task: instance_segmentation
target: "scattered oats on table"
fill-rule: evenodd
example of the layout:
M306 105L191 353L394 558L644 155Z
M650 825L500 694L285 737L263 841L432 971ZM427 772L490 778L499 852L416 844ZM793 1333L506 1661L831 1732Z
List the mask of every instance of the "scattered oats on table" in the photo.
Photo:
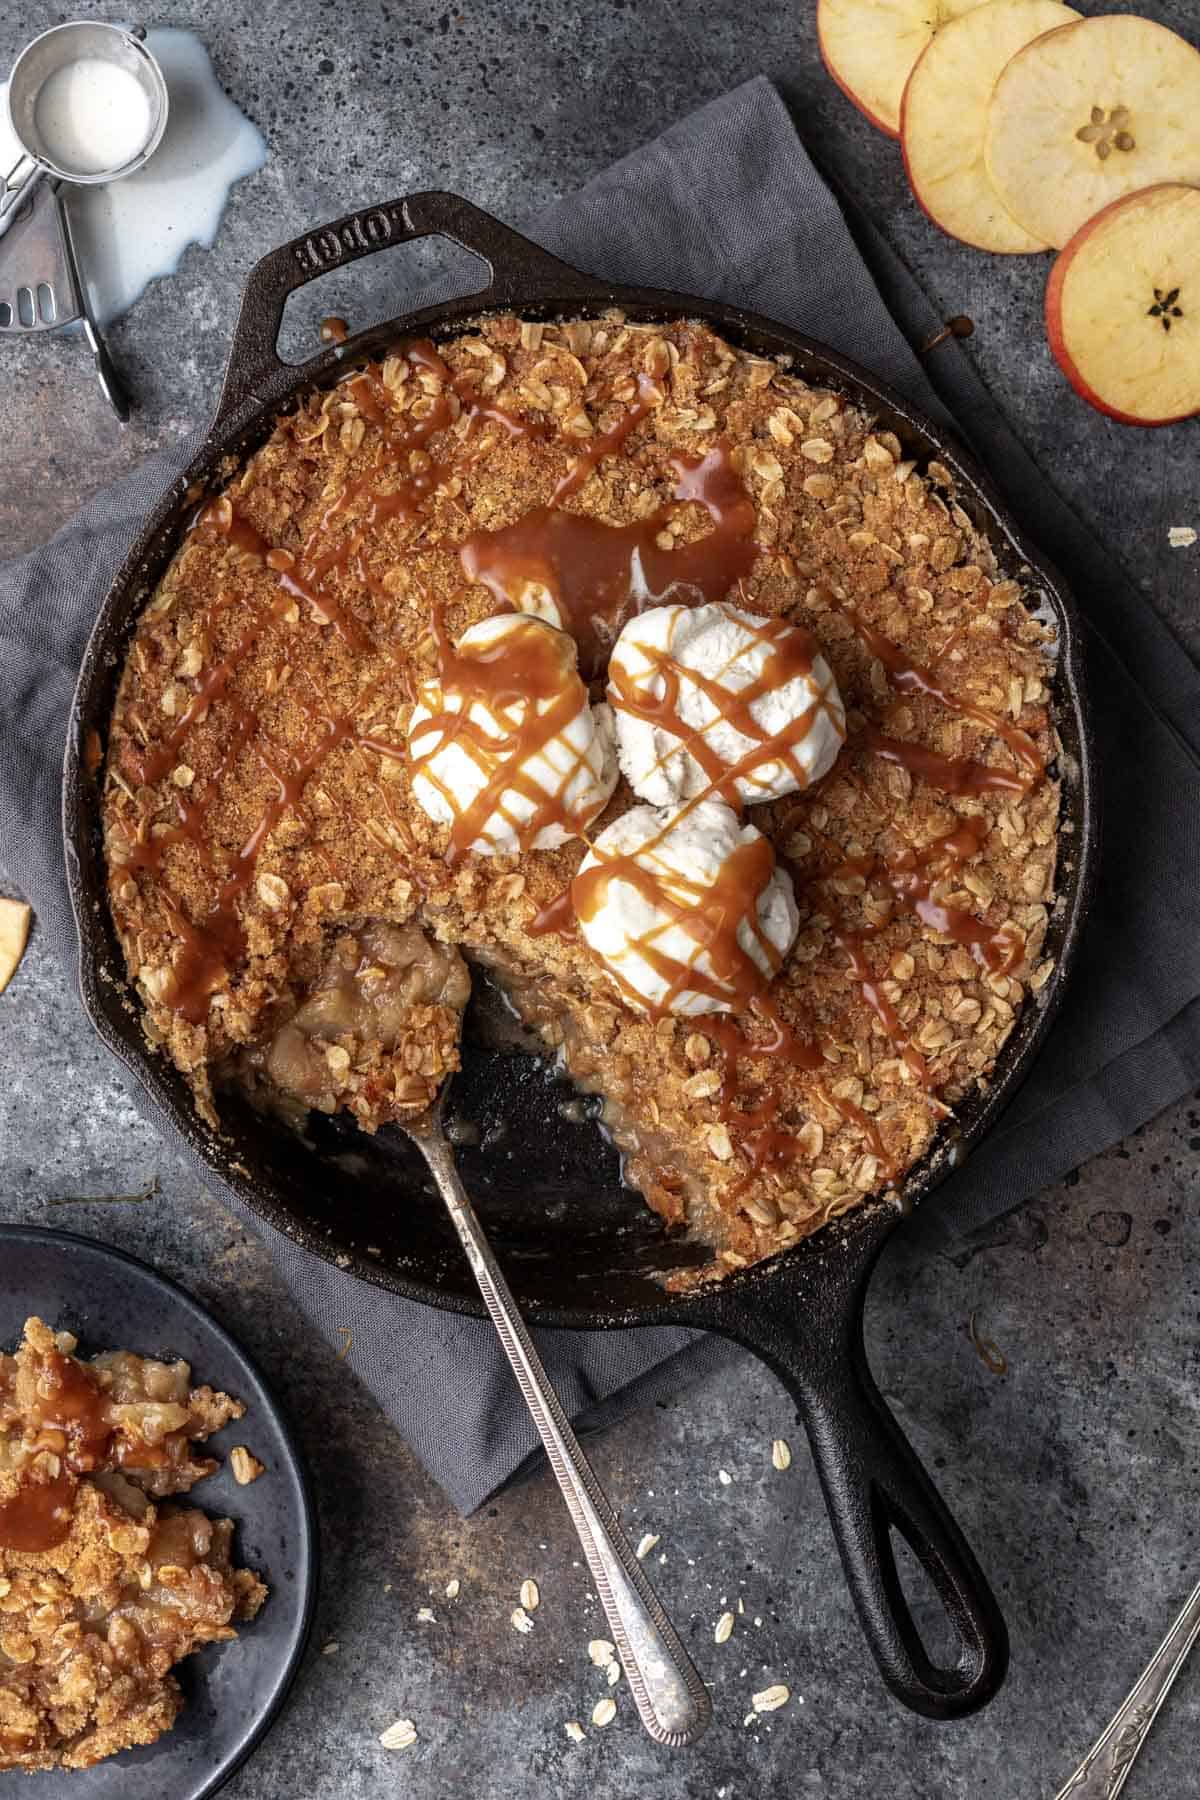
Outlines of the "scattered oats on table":
M418 1734L412 1719L398 1719L379 1736L379 1743L387 1750L403 1749L412 1746L417 1740Z
M637 1546L635 1554L639 1560L643 1559L661 1542L658 1534L647 1533L642 1536Z
M533 1631L535 1623L523 1606L519 1606L511 1613L511 1623L514 1630L522 1634L527 1634Z

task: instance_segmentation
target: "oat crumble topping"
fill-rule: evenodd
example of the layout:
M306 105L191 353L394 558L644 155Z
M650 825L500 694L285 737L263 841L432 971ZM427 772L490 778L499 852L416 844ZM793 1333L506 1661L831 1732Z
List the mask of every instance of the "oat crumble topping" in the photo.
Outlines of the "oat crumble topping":
M1059 799L1047 689L1054 638L958 503L949 470L904 459L900 442L838 396L733 348L699 322L641 326L616 315L558 325L498 316L437 348L409 345L304 401L200 516L140 620L123 675L108 742L103 806L112 911L151 1040L183 1071L210 1122L225 1082L288 1095L294 1110L347 1108L367 1131L424 1108L457 1062L466 957L496 971L527 1018L584 1087L602 1092L631 1177L659 1213L713 1245L712 1275L774 1253L899 1179L928 1148L947 1113L988 1075L1024 1004L1051 974L1042 949L1054 888ZM643 1016L626 1005L572 931L563 906L586 844L505 856L447 858L448 833L413 802L404 735L418 685L438 670L439 646L504 605L493 559L463 546L525 540L533 513L568 516L634 536L652 519L656 554L699 576L717 514L687 493L685 476L721 453L738 520L722 544L738 607L805 627L819 642L847 707L847 746L817 784L752 810L795 885L801 932L762 1007L730 1020ZM631 804L623 782L598 827Z

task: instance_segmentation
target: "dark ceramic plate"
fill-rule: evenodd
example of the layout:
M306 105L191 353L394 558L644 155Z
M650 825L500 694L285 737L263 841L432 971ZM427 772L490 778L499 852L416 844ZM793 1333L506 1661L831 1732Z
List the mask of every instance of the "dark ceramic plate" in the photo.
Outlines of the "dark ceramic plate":
M81 1355L117 1348L190 1362L195 1380L226 1391L246 1402L247 1415L210 1439L214 1454L226 1455L235 1443L245 1442L269 1471L251 1485L239 1488L225 1466L193 1490L192 1501L210 1514L234 1518L236 1560L262 1574L271 1595L256 1620L242 1627L237 1641L205 1648L176 1669L186 1702L174 1729L152 1746L130 1750L87 1771L47 1772L19 1785L31 1800L205 1800L219 1790L262 1737L285 1697L307 1642L317 1570L315 1520L302 1465L289 1428L251 1361L187 1293L151 1268L117 1250L70 1233L0 1225L0 1346L13 1348L30 1313L79 1336Z

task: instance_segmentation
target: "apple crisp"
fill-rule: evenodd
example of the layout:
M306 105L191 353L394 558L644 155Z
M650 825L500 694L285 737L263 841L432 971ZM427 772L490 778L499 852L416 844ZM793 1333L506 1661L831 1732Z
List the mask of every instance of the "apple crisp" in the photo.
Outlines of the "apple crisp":
M268 1591L253 1572L232 1566L232 1521L211 1519L196 1509L164 1507L157 1502L184 1493L218 1466L193 1446L245 1412L241 1403L206 1387L192 1388L187 1363L162 1363L119 1351L84 1362L71 1355L77 1340L30 1317L16 1355L0 1357L0 1769L86 1768L130 1746L151 1743L172 1726L183 1700L171 1667L202 1645L236 1638L234 1622L254 1618Z
M903 1177L962 1098L986 1080L1019 1014L1051 972L1042 948L1054 889L1059 800L1049 699L1055 637L959 503L947 468L906 458L899 440L845 400L687 320L646 326L612 315L551 325L498 315L448 342L412 341L306 398L198 515L139 622L121 680L107 750L103 813L112 912L151 1040L188 1078L201 1114L216 1124L220 1089L234 1081L305 1106L348 1109L366 1130L422 1110L455 1064L467 958L492 970L580 1085L601 1093L630 1178L655 1210L713 1246L712 1274L771 1254ZM615 639L631 616L662 602L735 605L765 642L786 635L836 680L844 744L825 774L747 811L745 868L787 884L795 902L791 947L742 962L727 1009L690 1016L637 1001L614 980L580 933L597 882L595 849L634 801L623 779L600 817L561 830L565 811L525 776L502 795L493 780L454 824L420 805L406 734L439 709L444 742L493 759L500 740L549 742L551 656L529 631L501 683L493 638L469 656L480 623L515 610L568 633L598 703ZM599 717L577 746L575 768L602 742ZM719 800L740 811L738 794L714 779Z

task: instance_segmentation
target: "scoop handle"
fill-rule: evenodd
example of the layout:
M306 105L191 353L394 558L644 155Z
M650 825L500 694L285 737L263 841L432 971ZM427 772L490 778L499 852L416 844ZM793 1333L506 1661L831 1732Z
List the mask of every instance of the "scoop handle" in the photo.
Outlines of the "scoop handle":
M408 1131L422 1153L440 1191L531 1414L577 1532L642 1723L652 1739L672 1749L696 1742L711 1721L711 1703L707 1690L651 1586L568 1421L455 1168L453 1154L436 1120Z

